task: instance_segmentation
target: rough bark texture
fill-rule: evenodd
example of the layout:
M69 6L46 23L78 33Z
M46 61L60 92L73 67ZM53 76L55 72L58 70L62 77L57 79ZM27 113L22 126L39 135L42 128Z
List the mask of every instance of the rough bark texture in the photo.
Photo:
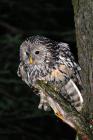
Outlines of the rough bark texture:
M84 106L83 113L87 119L89 119L90 122L92 122L92 126L90 123L91 130L90 130L92 133L91 137L85 138L86 139L92 140L93 138L93 105L93 38L92 40L93 36L93 1L91 0L72 0L74 11L74 16L76 31L76 39L78 51L78 58L80 65L82 69L81 74L83 88Z
M93 113L93 0L72 0L73 5L74 9L74 15L76 31L76 37L78 52L78 56L80 65L82 69L81 74L83 89L83 94L85 106L84 107L84 113L88 114Z

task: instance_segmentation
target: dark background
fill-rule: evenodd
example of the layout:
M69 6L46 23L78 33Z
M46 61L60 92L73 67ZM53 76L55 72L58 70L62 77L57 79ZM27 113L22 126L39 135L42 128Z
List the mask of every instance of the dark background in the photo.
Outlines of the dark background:
M74 21L73 8L70 0L23 0L0 0L0 140L4 139L9 140L15 139L24 140L30 139L33 140L75 140L75 131L65 124L55 116L53 112L45 112L42 110L38 110L39 99L31 90L26 84L22 82L20 78L16 74L19 62L19 49L20 45L25 38L32 35L43 35L50 38L54 40L66 42L70 44L70 47L77 61L77 51L75 45L75 36Z

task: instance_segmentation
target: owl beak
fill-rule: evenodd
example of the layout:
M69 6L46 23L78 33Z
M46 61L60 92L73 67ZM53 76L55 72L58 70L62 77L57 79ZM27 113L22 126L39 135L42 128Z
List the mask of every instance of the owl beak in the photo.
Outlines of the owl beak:
M32 56L30 55L29 59L29 63L32 64L33 64Z

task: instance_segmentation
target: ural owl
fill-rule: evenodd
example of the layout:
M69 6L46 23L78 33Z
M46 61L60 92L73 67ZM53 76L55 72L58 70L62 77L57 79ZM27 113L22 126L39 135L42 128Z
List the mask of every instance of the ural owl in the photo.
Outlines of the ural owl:
M56 88L58 88L61 98L65 98L77 111L81 111L83 103L83 99L79 87L81 84L81 82L79 74L80 68L76 62L75 61L73 56L67 43L65 43L53 41L45 37L41 36L31 36L33 37L29 37L26 41L24 41L20 47L20 64L18 70L18 76L22 78L23 81L25 81L25 83L31 87L38 88L38 86L36 83L37 80L44 80L48 82ZM44 90L43 89L39 89L38 91L38 95L40 95L40 103L38 107L41 108L43 107L45 111L49 109L49 106L53 108L53 106L51 105L49 97L44 94ZM56 106L55 109L55 113L56 111Z

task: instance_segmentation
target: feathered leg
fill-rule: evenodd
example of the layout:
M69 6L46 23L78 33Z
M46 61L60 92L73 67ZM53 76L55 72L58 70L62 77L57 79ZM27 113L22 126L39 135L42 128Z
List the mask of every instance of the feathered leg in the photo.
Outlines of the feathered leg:
M50 111L51 109L47 101L47 96L41 91L39 92L40 98L40 102L38 106L39 109L43 109L42 108L46 111Z

